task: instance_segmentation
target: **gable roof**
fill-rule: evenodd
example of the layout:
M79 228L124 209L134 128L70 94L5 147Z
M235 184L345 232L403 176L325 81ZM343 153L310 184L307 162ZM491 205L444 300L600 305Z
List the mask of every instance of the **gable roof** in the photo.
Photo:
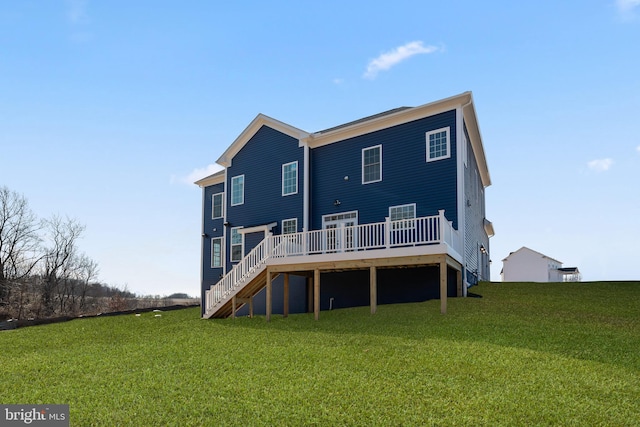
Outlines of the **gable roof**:
M260 128L264 125L297 139L302 140L308 138L309 134L304 131L277 120L263 114L259 114L253 120L227 149L216 162L225 167L231 166L233 158L255 134Z
M458 95L415 107L400 107L330 128L319 132L309 133L262 114L258 114L216 162L225 167L231 166L233 158L255 134L264 125L274 129L299 140L301 145L307 145L311 148L319 147L405 123L461 107L465 122L483 186L487 187L491 185L491 181L471 91L468 91Z
M509 257L514 254L520 252L524 250L531 252L540 256L543 258L546 258L556 262L560 264L562 264L562 262L556 259L550 257L541 253L524 246L519 249L515 251L510 253L507 257L502 260L503 262L508 260Z

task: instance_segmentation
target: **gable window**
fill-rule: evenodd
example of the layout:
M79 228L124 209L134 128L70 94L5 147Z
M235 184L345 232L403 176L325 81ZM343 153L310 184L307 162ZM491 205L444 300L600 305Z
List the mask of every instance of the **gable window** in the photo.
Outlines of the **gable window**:
M242 260L243 256L244 248L243 249L244 243L244 235L238 231L243 227L235 227L231 229L231 262L237 262Z
M416 217L416 204L407 204L405 205L393 206L389 208L389 217L392 224L392 230L406 229L413 228L415 221L413 221Z
M222 267L222 237L216 238L211 238L211 268L217 268Z
M427 154L426 159L427 162L443 159L451 157L450 146L449 127L447 127L431 131L426 133L426 150Z
M298 167L298 161L288 163L282 165L282 195L284 196L293 194L297 194L298 190L298 173L297 175Z
M212 219L221 218L223 217L223 193L217 193L212 195Z
M377 145L377 146L366 148L362 150L362 183L364 184L382 181L382 145Z
M297 231L297 218L294 218L290 219L286 219L282 221L282 234L287 234L296 233Z
M231 206L242 205L244 202L244 175L240 175L232 178L231 181Z

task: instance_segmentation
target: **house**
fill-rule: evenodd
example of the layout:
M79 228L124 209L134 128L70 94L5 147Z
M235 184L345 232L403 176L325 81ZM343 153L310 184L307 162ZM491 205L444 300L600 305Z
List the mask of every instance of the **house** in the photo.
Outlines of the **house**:
M516 251L509 254L503 261L503 268L501 272L501 278L503 282L573 282L581 280L581 275L577 267L562 267L562 262L526 247L522 247Z
M491 182L471 92L416 107L401 107L312 134L260 113L216 161L224 170L195 182L202 188L202 250L201 254L202 316L206 318L261 313L269 320L272 313L314 312L317 320L320 310L369 305L374 313L378 304L409 302L440 298L442 312L446 311L447 297L466 296L467 288L481 280L489 280L489 237L493 235L493 225L485 217L485 189Z

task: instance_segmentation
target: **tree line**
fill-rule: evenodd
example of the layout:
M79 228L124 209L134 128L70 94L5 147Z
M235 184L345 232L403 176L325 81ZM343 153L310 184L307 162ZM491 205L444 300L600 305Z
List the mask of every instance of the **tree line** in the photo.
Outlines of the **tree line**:
M78 242L86 227L75 219L56 215L46 219L39 219L30 208L27 199L20 194L2 185L0 189L0 317L20 318L38 318L84 314L102 310L105 304L113 306L106 309L120 309L124 300L136 297L132 293L102 284L97 282L99 270L98 264L85 254L79 251Z

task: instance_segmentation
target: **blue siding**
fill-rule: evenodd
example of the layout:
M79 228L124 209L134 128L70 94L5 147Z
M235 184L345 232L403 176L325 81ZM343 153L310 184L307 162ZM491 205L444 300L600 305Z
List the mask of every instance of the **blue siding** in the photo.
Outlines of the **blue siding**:
M274 234L280 234L281 219L298 218L298 225L301 232L303 213L303 192L304 152L297 139L275 130L267 126L262 126L255 134L234 157L231 165L227 170L227 181L229 190L226 195L227 205L227 220L230 224L228 230L230 234L230 227L248 227L277 222L277 226L273 230ZM282 196L282 164L298 161L298 194ZM230 206L231 189L230 184L231 178L239 175L244 175L244 204L236 206ZM245 240L245 255L258 242ZM230 242L227 242L227 267L231 269L230 258Z
M465 269L467 282L471 285L475 285L479 280L484 281L490 280L489 249L489 239L484 228L485 210L485 201L484 188L479 173L478 167L468 133L465 124L464 129L467 145L467 164L464 171L465 204L467 207L465 210L465 228L464 232L465 242ZM480 250L481 245L486 248L488 254L482 254Z
M218 282L223 273L223 268L211 268L211 239L214 237L224 237L224 232L223 219L212 219L212 195L218 193L224 192L224 184L222 183L203 188L204 196L204 202L203 211L204 221L202 249L202 273L201 296L203 302L206 290L212 285Z
M310 228L322 229L322 215L358 210L358 223L382 222L387 217L389 206L416 203L416 216L436 215L440 209L445 209L445 216L458 227L456 196L457 192L456 153L456 116L455 109L447 112L313 149L311 155L312 214ZM426 163L426 132L449 126L451 158ZM382 182L362 184L362 167L361 163L362 149L382 144ZM333 205L336 199L342 203L337 207Z

